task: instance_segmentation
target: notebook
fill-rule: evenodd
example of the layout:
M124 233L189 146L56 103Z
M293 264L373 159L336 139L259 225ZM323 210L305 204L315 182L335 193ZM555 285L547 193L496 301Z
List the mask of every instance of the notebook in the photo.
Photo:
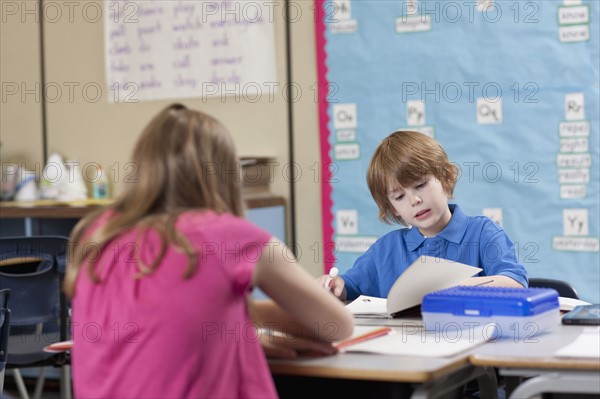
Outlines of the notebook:
M466 279L479 273L482 269L449 260L427 256L421 256L414 262L400 275L391 288L387 298L380 298L362 295L347 305L347 309L356 317L374 317L379 318L410 317L421 314L419 307L424 296L428 293L457 285Z

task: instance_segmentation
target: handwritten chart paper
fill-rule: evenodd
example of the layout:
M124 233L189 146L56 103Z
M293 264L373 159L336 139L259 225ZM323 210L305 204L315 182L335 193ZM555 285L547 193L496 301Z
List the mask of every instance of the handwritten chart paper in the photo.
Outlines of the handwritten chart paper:
M276 75L274 29L274 8L272 4L249 1L145 1L111 0L104 3L105 68L110 102L135 102L139 101L178 98L228 96L260 97L261 93L271 91L277 83Z

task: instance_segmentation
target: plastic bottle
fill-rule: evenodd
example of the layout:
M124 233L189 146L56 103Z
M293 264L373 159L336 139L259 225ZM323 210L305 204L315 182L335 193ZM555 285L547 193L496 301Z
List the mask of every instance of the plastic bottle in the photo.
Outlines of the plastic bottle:
M109 183L108 179L101 166L102 165L97 165L97 178L93 184L93 198L98 199L102 199L109 198Z
M65 174L65 178L59 188L59 194L57 199L67 201L78 201L87 199L88 195L88 190L79 166L80 162L76 160L69 160L65 162L65 166L68 170Z

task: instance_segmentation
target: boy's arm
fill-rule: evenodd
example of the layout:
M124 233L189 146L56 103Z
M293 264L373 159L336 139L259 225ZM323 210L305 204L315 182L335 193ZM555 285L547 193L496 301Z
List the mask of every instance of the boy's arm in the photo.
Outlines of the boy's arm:
M383 251L380 246L378 241L369 247L367 251L358 257L352 267L341 276L343 280L343 294L342 292L339 299L349 300L353 300L362 295L381 297L386 296L381 294L381 288L379 282L378 257L382 256Z
M491 223L485 227L496 230L485 235L490 238L486 242L481 242L480 253L484 276L471 278L467 280L478 279L482 280L473 280L469 285L474 285L483 283L490 280L495 280L485 285L497 286L514 287L522 288L527 286L528 279L526 270L523 264L519 261L515 247L513 243L504 231L496 225Z
M473 277L463 281L458 285L475 286L479 286L479 285L503 287L524 288L522 284L511 278L506 276L500 275L492 275L490 276Z

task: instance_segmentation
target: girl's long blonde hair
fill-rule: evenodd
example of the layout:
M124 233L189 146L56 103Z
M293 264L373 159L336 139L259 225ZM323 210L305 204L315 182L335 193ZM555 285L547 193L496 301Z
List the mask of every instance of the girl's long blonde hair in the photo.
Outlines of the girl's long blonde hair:
M156 258L148 265L137 259L140 277L151 274L160 263L169 245L173 245L185 253L188 258L188 267L183 277L187 278L193 274L197 266L197 254L187 239L174 228L178 215L187 210L212 210L218 213L230 213L243 217L244 210L241 197L240 167L233 141L225 127L216 119L199 111L191 110L180 104L173 104L161 111L144 129L135 146L132 159L135 171L126 183L122 194L108 207L88 215L78 223L71 234L68 265L63 288L70 297L74 296L76 278L83 265L94 282L100 281L95 272L95 261L97 254L119 235L135 227L139 229L138 238L149 230L155 231L161 238L161 247ZM100 216L108 211L108 221L90 234L85 233Z

